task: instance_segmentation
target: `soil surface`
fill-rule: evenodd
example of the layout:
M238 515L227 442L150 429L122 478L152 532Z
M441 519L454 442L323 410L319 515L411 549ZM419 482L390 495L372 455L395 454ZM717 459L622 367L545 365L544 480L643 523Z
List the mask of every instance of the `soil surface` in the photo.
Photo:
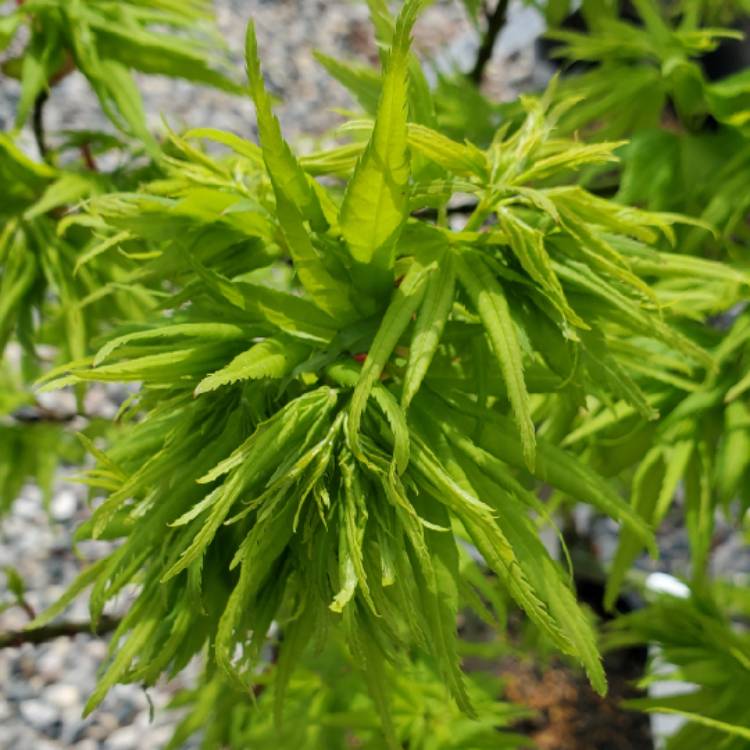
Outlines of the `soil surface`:
M620 705L621 700L641 695L633 687L628 672L635 671L636 664L630 664L620 655L612 655L605 664L609 679L609 694L604 698L599 697L591 688L583 675L560 662L554 662L543 669L529 662L511 661L503 664L500 671L506 682L506 698L534 710L535 716L522 722L514 730L529 736L541 750L652 750L653 746L648 715L625 711Z

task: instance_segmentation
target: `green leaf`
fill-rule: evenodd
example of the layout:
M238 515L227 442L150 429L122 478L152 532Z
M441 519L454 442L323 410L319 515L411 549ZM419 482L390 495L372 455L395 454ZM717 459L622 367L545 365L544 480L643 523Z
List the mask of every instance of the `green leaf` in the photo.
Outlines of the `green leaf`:
M501 227L508 237L510 246L523 268L533 280L537 282L560 313L570 324L585 329L590 328L568 304L559 279L555 273L550 258L544 245L544 237L543 233L530 227L510 210L502 208L497 212Z
M4 51L9 45L23 22L24 18L20 11L14 11L0 18L0 51Z
M23 56L21 76L21 95L17 106L15 124L16 128L20 128L27 120L31 112L37 97L45 91L49 84L49 79L59 61L60 54L59 37L60 31L56 25L48 28L47 33L34 32Z
M656 549L652 534L648 525L587 462L545 440L538 440L536 459L533 475L541 481L556 487L577 500L588 503L610 517L620 520L633 529L656 555ZM449 409L450 421L446 418L435 424L453 441L458 429L469 434L469 427L477 417L481 419L481 432L475 441L479 447L513 467L521 468L525 466L523 450L514 434L512 420L492 410L480 409L468 398L459 399L453 404L422 391L417 399L434 414L443 414Z
M192 562L202 556L241 494L277 467L280 453L286 453L299 437L305 435L315 422L329 411L335 402L335 395L331 389L324 387L293 400L266 421L261 423L249 438L227 458L198 481L202 483L212 482L225 474L229 474L228 479L209 494L215 499L209 506L210 513L198 532L171 567L162 576L162 581L166 582L188 567ZM285 503L283 513L278 514L274 522L279 524L280 533L288 527L288 535L292 534L293 503ZM254 527L256 536L249 536L238 552L236 558L241 560L246 547L255 555L262 552L252 545L258 534L263 535L263 524ZM250 584L259 586L261 582L254 578Z
M208 46L199 44L196 39L183 39L175 35L156 34L133 25L120 28L108 19L94 16L92 26L96 30L97 46L100 54L141 72L184 79L209 86L235 94L243 93L243 88L212 67L212 49Z
M711 485L712 468L711 464L712 454L705 439L697 442L696 448L692 453L686 471L684 484L685 492L685 517L691 552L691 570L693 581L700 582L705 577L714 531L714 516L713 489Z
M309 220L315 229L324 230L327 224L315 192L309 183L307 176L300 166L291 149L283 138L278 120L273 114L270 97L266 90L262 75L254 26L251 21L248 25L246 36L246 56L247 72L251 91L256 108L259 135L264 160L276 192L281 194L299 210L305 219Z
M377 614L375 605L371 595L367 579L364 556L364 538L368 515L362 483L351 457L348 452L340 457L339 464L343 480L343 488L339 501L340 520L339 541L339 576L341 589L330 606L331 611L340 613L353 597L358 586L373 613Z
M647 455L639 466L633 479L631 491L631 503L635 511L651 523L665 471L661 446L655 446ZM611 610L614 606L626 575L642 547L640 540L627 528L621 531L617 549L607 581L605 595L605 607Z
M297 664L310 640L314 637L320 626L320 622L316 608L308 604L301 609L292 621L284 624L284 638L280 647L274 682L274 707L275 719L277 727L281 726L286 693L294 668Z
M483 5L482 0L462 0L462 2L470 19L474 25L478 27L480 10L482 9Z
M286 335L312 341L327 342L334 338L337 328L336 321L330 316L309 300L291 293L281 291L259 284L243 282L227 284L225 290L233 302L258 319L267 321Z
M725 408L724 423L724 430L717 454L714 482L719 500L727 505L734 499L742 485L743 478L750 464L750 415L747 404L741 401L733 401Z
M401 750L402 745L397 738L391 706L389 684L382 652L377 648L377 638L374 632L375 628L370 620L363 615L358 617L353 613L347 612L344 619L347 635L347 643L363 673L367 683L368 690L382 723L382 729L388 750Z
M420 306L412 338L407 366L404 376L401 402L402 408L406 410L420 387L438 347L444 327L453 306L455 287L455 266L453 256L449 253L445 253L440 260L438 269L429 275L423 302Z
M671 503L684 474L694 447L692 440L683 440L672 446L654 446L639 465L633 478L631 493L631 504L634 510L650 524L657 526L664 516ZM632 565L643 548L643 541L629 528L623 528L620 533L618 545L607 580L604 601L605 608L613 609L625 578Z
M422 0L407 0L398 19L394 41L386 63L384 81L373 132L367 147L358 164L345 192L340 214L340 228L355 261L363 266L370 266L381 273L362 272L362 282L370 289L382 286L390 275L394 260L395 244L409 211L408 184L410 174L407 131L409 36Z
M224 340L231 341L249 337L251 333L248 328L234 324L224 323L173 323L163 326L135 331L116 337L100 348L94 359L93 366L98 366L107 359L122 346L136 342L189 338L204 339L209 341Z
M201 138L208 139L226 146L230 148L236 153L248 159L254 164L259 166L264 164L263 153L261 149L254 143L247 140L233 133L227 132L212 128L193 128L183 134L184 139Z
M720 732L724 734L737 737L750 741L750 728L706 716L693 711L684 710L667 705L663 700L655 699L627 701L625 705L634 709L655 713L672 714L683 717L689 721Z
M480 149L469 143L459 143L432 129L420 124L410 123L408 127L408 142L412 149L452 173L464 176L476 176L482 178L487 178L489 167L487 157Z
M35 254L21 242L14 242L12 245L2 269L2 278L0 278L0 352L4 347L9 335L13 329L16 311L23 304L23 300L33 286L39 270Z
M27 627L33 629L44 627L64 611L82 591L95 582L109 561L106 557L86 567L76 578L61 597L50 607L34 619Z
M129 381L144 380L153 383L171 383L182 377L200 377L225 360L228 353L237 350L235 345L220 342L210 344L186 346L182 348L169 350L125 360L116 363L100 365L91 369L74 369L71 376L74 381ZM46 390L56 387L54 383L45 385Z
M413 315L422 299L429 269L415 262L395 292L368 353L353 395L349 410L348 429L353 452L360 457L359 440L360 421L370 394L399 340L411 321ZM404 470L408 461L408 452L396 456L400 474Z
M8 589L19 603L23 601L25 596L26 588L25 582L17 569L9 565L7 565L2 568L6 578L6 585Z
M437 531L429 528L425 529L419 563L415 567L417 587L424 604L430 641L437 664L451 693L461 709L471 716L476 716L465 687L458 655L457 620L459 601L459 589L458 549L451 528L450 517L445 507L425 499L414 504L421 520L447 530Z
M159 622L153 617L135 625L124 645L119 650L103 675L98 681L94 690L89 697L85 705L82 715L86 717L91 714L104 699L109 690L122 680L129 668L131 663L149 644L155 637Z
M458 276L478 312L487 333L506 385L508 396L520 434L526 465L533 469L535 458L535 430L532 418L529 397L524 378L522 353L515 327L504 291L479 255L469 256L465 254L457 257L457 268Z
M126 231L122 231L110 236L99 242L93 242L89 248L78 257L73 272L76 276L81 268L95 258L112 248L117 246L121 243L126 241L132 239L133 235Z
M253 346L248 350L238 355L225 367L207 376L196 386L194 394L199 395L216 389L222 386L249 379L270 378L282 378L293 370L295 366L301 362L309 352L308 346L289 340L269 338Z
M479 499L464 475L460 482L447 472L423 441L413 436L412 463L427 491L439 502L447 506L461 522L490 569L497 574L516 601L536 624L546 632L558 645L563 644L566 649L569 645L526 576L525 568L505 534L494 518L490 507ZM454 472L460 470L454 462L452 468Z
M113 60L102 60L97 62L97 71L86 71L105 112L124 130L137 137L147 150L155 157L159 152L158 145L147 126L146 116L141 95L130 72L127 67Z
M376 71L369 67L363 66L341 61L317 51L315 55L317 60L331 76L341 83L356 99L365 112L372 116L376 114L382 86L380 77Z
M725 401L728 403L735 401L738 397L745 393L750 387L750 370L736 383L728 390L725 397Z
M277 211L288 248L301 283L312 299L320 309L343 322L351 322L356 315L355 310L350 300L351 294L351 285L342 280L334 277L325 266L323 257L314 246L302 220L302 216L298 208L279 191L277 195Z
M303 433L315 419L315 415L326 414L336 402L336 394L331 388L322 387L300 396L287 404L268 419L260 423L252 435L227 458L223 460L197 481L202 484L210 483L246 463L252 452L257 451L262 454L264 462L271 462L274 447Z
M607 683L596 641L594 629L579 605L558 564L553 561L540 539L538 532L528 515L525 507L513 494L505 493L495 484L490 484L471 466L463 465L481 496L495 499L493 504L498 515L498 523L516 554L527 578L535 593L545 604L563 637L554 639L561 649L579 660L584 666L593 687L601 696L606 693Z
M30 207L24 214L25 220L31 220L56 208L70 204L74 204L81 199L99 190L101 181L89 175L74 173L63 174L63 175L49 186L39 200Z

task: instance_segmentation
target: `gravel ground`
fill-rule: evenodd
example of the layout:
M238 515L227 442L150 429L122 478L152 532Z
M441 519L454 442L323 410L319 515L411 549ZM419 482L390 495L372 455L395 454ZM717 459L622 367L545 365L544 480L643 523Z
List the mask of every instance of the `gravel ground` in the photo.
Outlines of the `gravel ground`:
M137 685L116 686L93 714L83 719L82 708L95 685L98 673L107 655L108 639L81 634L71 638L61 637L38 646L29 644L0 651L0 750L45 750L56 748L123 750L157 750L166 744L180 715L163 711L175 691L190 685L198 674L199 664L191 665L176 681L160 684L147 692ZM26 587L25 601L34 612L42 612L57 600L84 566L113 550L111 542L83 542L73 549L73 531L90 514L86 487L73 481L79 467L63 467L59 473L49 508L45 508L40 488L30 484L24 487L11 512L0 524L0 571L10 565L18 571ZM126 388L94 386L86 396L86 413L99 418L111 418L127 393ZM75 400L70 392L40 396L41 406L61 417L75 413ZM22 629L30 615L17 605L0 612L0 632ZM71 605L65 620L81 623L90 620L84 596ZM105 614L117 615L127 608L129 597L126 593ZM4 580L0 581L0 602L8 602L11 598ZM75 418L73 429L84 428L82 418Z
M177 715L162 710L176 690L190 683L197 671L197 665L169 684L161 684L146 692L138 686L117 686L93 714L83 720L81 710L96 681L97 673L106 657L107 639L78 634L74 639L61 638L39 646L26 645L0 651L0 750L42 750L68 748L83 750L154 750L162 748L171 735ZM352 101L342 87L327 77L311 54L317 49L342 58L377 61L377 52L363 0L216 0L217 18L239 76L242 72L245 25L251 17L255 21L267 82L279 101L276 111L290 140L320 135L342 120L335 110L351 108ZM109 547L103 543L86 543L71 551L71 539L76 526L89 515L84 488L68 480L71 470L60 475L48 515L37 487L25 487L11 514L0 523L0 567L14 565L26 583L28 603L37 611L43 611L61 595L85 564L105 554ZM176 130L188 125L223 128L249 138L255 137L254 109L248 100L165 78L138 77L151 126L160 129L162 115ZM437 2L422 17L415 32L415 47L442 69L456 65L467 70L473 62L477 40L459 1ZM539 21L515 7L508 32L499 41L499 53L487 72L487 90L498 98L511 98L518 89L529 88L539 70L531 43L539 28ZM83 76L73 73L54 89L45 108L45 126L53 142L55 131L83 127L111 130ZM4 77L0 81L0 129L10 130L20 87ZM28 617L20 607L13 607L0 614L0 631L23 627ZM85 597L78 600L65 617L83 622L88 619ZM106 393L93 392L99 412L113 409ZM27 128L21 135L22 146L36 156L33 138ZM0 602L11 598L0 574ZM49 404L55 411L66 411L65 399ZM0 1L0 12L12 4Z
M375 62L378 58L364 0L215 0L216 16L238 78L244 75L244 35L248 19L255 22L267 84L279 100L276 110L287 136L297 143L302 135L313 136L321 134L342 120L335 110L351 108L352 102L344 88L328 77L312 56L315 49L343 59ZM159 76L138 76L150 124L156 130L162 129L162 115L173 128L208 125L251 137L255 135L255 115L250 99L194 86L186 82ZM499 98L510 98L536 80L539 71L532 43L542 28L538 16L517 4L511 8L509 24L498 42L497 55L487 70L487 91ZM457 66L468 71L473 61L478 40L459 0L438 0L422 15L415 30L415 49L441 69ZM97 100L82 75L73 72L54 88L45 109L45 126L49 133L83 126L111 131L111 126L102 115ZM19 91L17 83L3 78L0 82L0 128L11 128ZM24 139L30 150L35 150L28 130ZM0 0L0 10L10 4Z
M192 669L169 685L161 684L147 692L135 685L117 686L91 716L82 719L82 707L96 682L97 672L106 657L107 640L80 634L74 638L59 638L42 645L4 649L0 658L0 748L11 750L49 750L56 748L123 750L158 750L170 739L176 717L162 710L175 690L188 684L197 669ZM26 486L0 531L0 566L13 565L19 570L28 588L27 601L37 611L42 611L56 600L82 567L82 560L94 560L108 549L106 544L88 543L78 546L78 557L71 551L72 535L76 525L88 515L84 487L66 481L61 477L48 515L43 506L41 494L36 487ZM0 630L21 628L27 620L25 612L16 606L0 615ZM66 617L75 621L88 621L86 602L79 598ZM154 720L150 720L150 703L154 710Z

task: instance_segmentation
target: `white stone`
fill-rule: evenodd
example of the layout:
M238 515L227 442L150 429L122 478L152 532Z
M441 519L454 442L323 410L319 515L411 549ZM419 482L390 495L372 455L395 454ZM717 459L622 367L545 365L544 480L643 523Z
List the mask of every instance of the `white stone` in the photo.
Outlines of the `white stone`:
M654 572L647 577L646 582L646 588L650 591L660 594L666 594L678 598L686 599L690 597L690 590L688 586L673 576L669 574L661 572Z
M71 490L67 489L62 489L56 493L51 502L51 515L57 521L63 521L70 520L75 514L77 509L78 503L75 493Z
M37 658L36 666L38 673L49 683L57 682L62 676L67 651L66 642L61 639L50 644L45 652Z
M44 698L47 702L60 709L66 709L73 708L81 704L81 695L79 689L74 685L62 683L51 685L44 690Z
M58 711L51 705L39 699L33 699L24 701L20 704L20 711L21 715L26 722L36 729L42 730L53 724L59 717Z
M135 750L139 744L139 737L143 737L137 728L129 726L116 729L106 740L105 745L106 750Z

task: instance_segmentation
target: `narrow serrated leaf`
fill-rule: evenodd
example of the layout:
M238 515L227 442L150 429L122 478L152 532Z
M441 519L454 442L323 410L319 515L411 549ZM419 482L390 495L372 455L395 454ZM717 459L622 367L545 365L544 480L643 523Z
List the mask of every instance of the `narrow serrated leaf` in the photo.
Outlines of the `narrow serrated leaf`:
M401 405L406 410L420 387L438 347L442 333L454 302L455 286L455 269L452 255L446 252L440 261L438 269L430 274L423 301L419 310L410 347L409 357L403 383Z
M421 0L407 0L399 16L392 46L385 67L385 74L373 132L367 147L357 166L345 193L340 214L341 231L356 262L379 270L385 279L393 264L395 240L408 215L408 183L410 174L407 131L409 38ZM368 284L381 283L370 274Z
M196 387L194 392L196 396L242 380L265 378L282 378L294 369L310 351L304 344L288 340L270 338L256 344L246 351L238 355L227 365L221 369L206 376Z
M286 197L316 229L325 230L327 224L315 192L309 183L307 176L300 166L290 147L283 138L278 120L273 114L270 97L266 91L260 64L257 41L252 21L248 26L246 36L246 56L247 72L251 91L256 108L258 127L263 157L275 189Z
M349 436L355 456L360 454L358 438L361 418L372 390L389 359L398 341L410 323L414 313L421 302L429 269L415 262L395 292L368 353L353 395L349 411L348 426ZM401 472L405 468L402 457L399 468Z
M533 469L535 458L535 430L532 418L528 391L524 380L522 352L504 291L480 257L462 255L457 260L458 276L478 312L487 333L506 385L508 396L520 434L526 465Z

